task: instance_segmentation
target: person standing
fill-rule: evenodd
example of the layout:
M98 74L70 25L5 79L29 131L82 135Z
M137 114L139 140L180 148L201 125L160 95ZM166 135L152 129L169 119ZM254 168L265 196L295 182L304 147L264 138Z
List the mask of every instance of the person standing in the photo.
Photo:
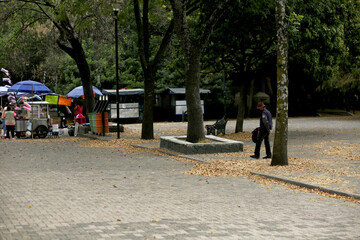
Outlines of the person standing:
M0 106L0 121L1 119L0 128L0 135L1 137L3 135L3 131L2 133L3 129L3 124L2 113L3 109L1 105Z
M263 139L264 140L266 152L266 157L265 155L264 159L270 158L272 157L270 143L269 138L270 132L272 129L272 116L270 112L270 111L265 108L265 104L263 102L259 102L257 105L257 109L261 111L259 132L257 138L256 145L254 155L249 156L252 158L259 159L260 157L260 150Z
M78 116L80 113L82 118L83 114L83 106L79 105L81 104L75 103L74 111L74 115L75 119L79 117Z
M7 135L5 136L10 139L14 139L15 135L14 134L16 119L16 114L13 110L13 106L9 106L6 111L5 114L4 118L5 118L6 129ZM10 134L11 132L11 136L10 138Z
M3 135L5 138L6 134L6 130L5 117L5 112L7 108L8 107L4 107L2 110L1 114L1 118L3 131Z

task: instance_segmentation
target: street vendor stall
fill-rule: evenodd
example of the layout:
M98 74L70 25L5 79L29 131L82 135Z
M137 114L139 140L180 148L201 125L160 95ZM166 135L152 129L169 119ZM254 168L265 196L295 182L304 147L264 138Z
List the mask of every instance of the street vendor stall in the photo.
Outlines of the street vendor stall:
M30 80L22 81L16 83L9 88L8 89L8 94L13 93L14 97L11 99L10 104L15 105L15 111L18 115L18 119L16 120L15 129L16 134L18 137L25 136L29 137L37 136L40 138L45 138L50 130L52 132L52 127L49 114L49 103L45 101L28 101L28 97L34 97L40 100L39 94L48 94L52 91L43 84L39 82Z
M16 121L15 130L17 137L27 136L28 137L32 136L36 136L40 138L45 138L52 129L51 121L49 113L49 103L45 101L38 101L34 102L24 102L20 104L20 110L17 110L19 117Z
M59 126L59 128L66 128L68 124L72 125L72 113L69 107L71 106L72 102L72 98L56 94L50 94L45 96L45 101L49 102L49 114L51 118L52 123L54 126L54 124Z

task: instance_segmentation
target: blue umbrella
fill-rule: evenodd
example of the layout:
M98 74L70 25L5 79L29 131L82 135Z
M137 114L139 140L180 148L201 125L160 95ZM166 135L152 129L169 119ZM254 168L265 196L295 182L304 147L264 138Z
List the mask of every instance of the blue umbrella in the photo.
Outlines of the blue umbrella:
M30 80L25 80L27 81L22 81L15 84L8 88L8 92L13 92L17 93L18 92L25 93L40 94L47 93L51 93L51 90L43 84L42 83Z
M83 86L78 86L80 87L77 87L70 91L66 96L76 98L82 97L80 96L84 95ZM93 87L93 91L95 94L95 95L99 96L103 96L103 95L99 89L94 86Z

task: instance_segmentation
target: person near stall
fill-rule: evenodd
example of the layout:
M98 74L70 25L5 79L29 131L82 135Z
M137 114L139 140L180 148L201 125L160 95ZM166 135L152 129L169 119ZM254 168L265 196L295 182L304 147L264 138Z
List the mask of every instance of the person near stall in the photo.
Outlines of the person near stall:
M79 113L80 114L82 115L83 113L83 106L79 105L81 104L75 103L74 112L74 117L77 118L78 118Z
M77 103L75 103L74 112L75 121L80 123L81 124L86 122L86 118L83 115L83 106Z
M1 119L3 131L2 138L5 138L6 136L6 130L5 117L4 119L6 108L7 110L7 106L5 106L5 107L1 109Z
M3 125L2 114L3 108L0 104L0 136L4 135L3 134Z
M6 137L10 139L15 139L15 132L16 114L14 111L14 107L12 106L8 106L6 112L5 110L4 116L6 127ZM11 138L10 136L11 133Z

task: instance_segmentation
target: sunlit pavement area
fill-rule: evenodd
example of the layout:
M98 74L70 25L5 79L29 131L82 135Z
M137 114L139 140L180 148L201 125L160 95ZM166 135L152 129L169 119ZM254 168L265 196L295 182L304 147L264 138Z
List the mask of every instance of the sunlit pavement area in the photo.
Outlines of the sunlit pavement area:
M222 176L217 177L188 174L197 162L178 159L166 154L161 154L155 150L135 148L125 144L127 140L138 139L141 124L124 125L125 131L117 143L124 146L110 147L117 135L109 135L107 141L90 140L86 138L64 137L51 139L17 140L0 140L1 149L0 156L0 239L291 239L360 239L360 204L353 202L290 188L286 186L275 184L266 185L243 176L234 177ZM349 183L337 183L346 186L343 190L348 190L359 194L358 176L359 172L359 152L355 149L353 156L343 155L330 147L328 154L323 151L329 146L346 148L360 145L360 120L356 118L338 117L327 118L290 118L289 123L289 160L296 158L319 159L325 156L335 162L342 162L346 165L338 165L343 172L346 166L355 176L348 176ZM155 123L155 138L164 135L186 135L186 123ZM254 147L250 140L244 139L245 152L241 154L241 158L251 155ZM244 131L249 132L258 125L258 119L245 120ZM235 120L228 123L226 130L227 135L234 132ZM152 145L156 148L158 140L140 143L144 145ZM217 157L203 155L194 157L211 160ZM274 170L273 174L280 170Z

